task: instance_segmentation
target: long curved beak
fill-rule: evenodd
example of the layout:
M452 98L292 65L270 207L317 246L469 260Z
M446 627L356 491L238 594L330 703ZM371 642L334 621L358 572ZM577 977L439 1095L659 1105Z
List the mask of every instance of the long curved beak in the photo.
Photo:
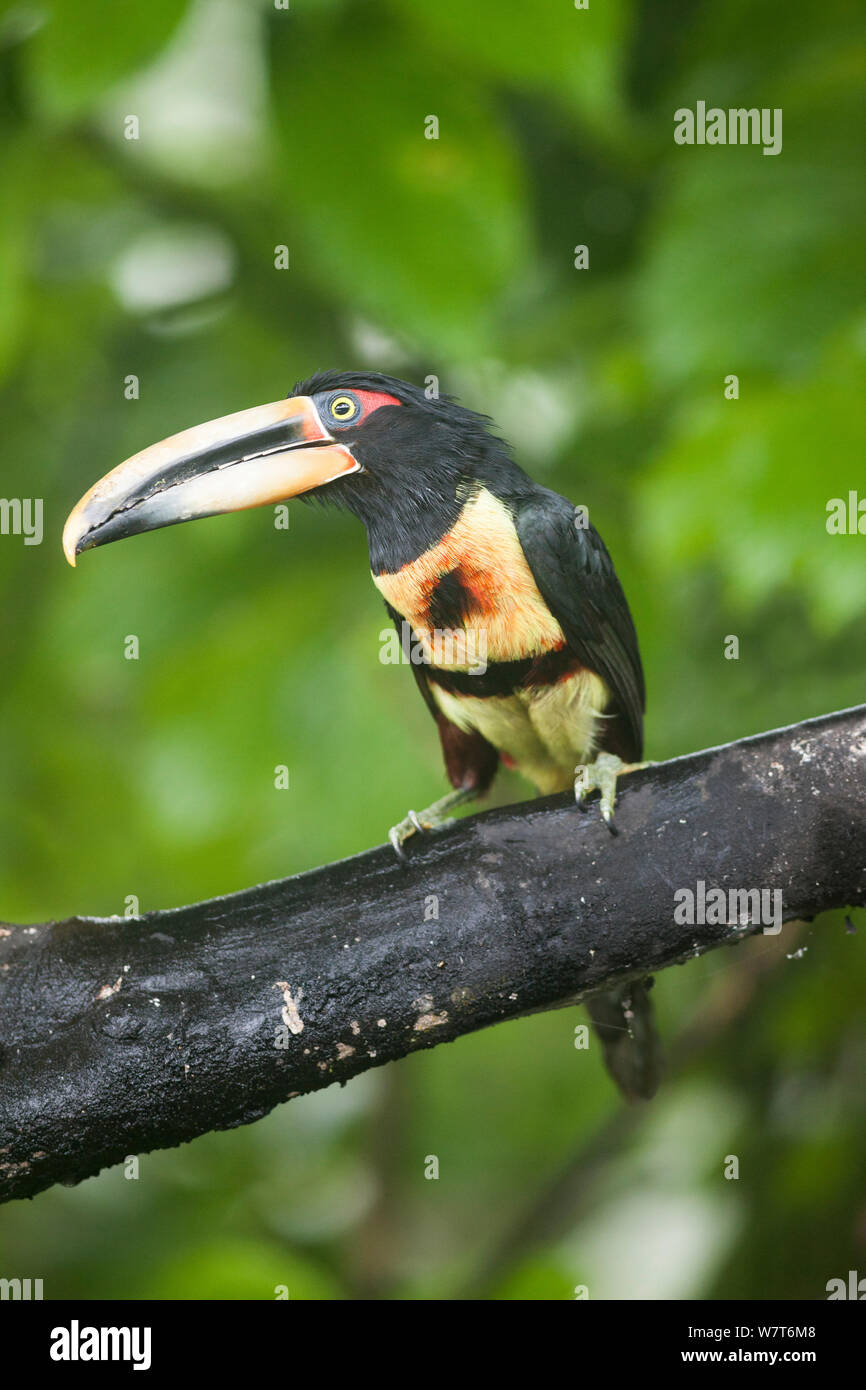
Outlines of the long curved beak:
M338 444L324 427L312 398L300 396L231 414L180 432L130 457L94 485L71 511L63 531L63 550L71 566L82 551L132 535L190 520L279 502L312 490L361 468L346 445Z

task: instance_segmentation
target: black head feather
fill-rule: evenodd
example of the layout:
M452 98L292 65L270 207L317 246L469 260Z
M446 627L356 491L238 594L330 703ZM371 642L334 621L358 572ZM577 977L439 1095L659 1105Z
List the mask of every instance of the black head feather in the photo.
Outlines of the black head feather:
M342 388L386 393L402 403L399 407L382 407L371 414L346 441L364 470L324 486L319 497L311 498L351 509L364 522L368 535L372 568L377 572L392 571L416 558L445 534L455 522L466 500L483 485L506 499L535 487L510 458L507 444L496 435L490 418L467 409L448 394L430 398L421 387L381 373L357 371L322 371L296 384L291 395L315 396Z
M432 420L443 421L475 442L480 447L494 444L505 453L509 445L495 434L495 424L489 416L472 411L461 405L455 396L445 393L430 397L423 388L383 373L368 371L321 370L305 380L297 383L290 394L314 396L318 393L327 393L341 388L372 391L392 395L405 406L421 411Z

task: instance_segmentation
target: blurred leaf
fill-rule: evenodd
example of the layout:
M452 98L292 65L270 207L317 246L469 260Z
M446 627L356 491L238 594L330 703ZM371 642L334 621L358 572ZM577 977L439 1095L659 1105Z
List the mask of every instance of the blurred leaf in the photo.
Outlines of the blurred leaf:
M146 1284L140 1297L165 1300L275 1300L278 1287L287 1286L289 1300L318 1300L339 1298L339 1290L334 1281L311 1261L293 1252L280 1250L276 1247L250 1241L228 1239L200 1246L169 1261Z
M621 85L627 41L632 22L631 0L610 0L578 10L572 0L538 4L502 4L500 0L477 0L469 8L460 0L441 0L432 8L406 0L395 0L394 7L424 31L426 44L449 51L460 65L476 65L483 74L541 91L584 117L605 140L627 129L627 118Z
M29 269L29 224L26 189L22 184L16 153L10 145L0 155L0 181L5 191L0 203L0 380L4 375L14 357L26 319L25 313L26 275Z
M279 148L277 175L287 219L286 236L297 226L299 247L291 246L293 273L313 273L324 290L342 299L350 311L380 316L390 330L411 334L429 349L466 356L492 346L496 301L522 271L527 254L525 201L513 148L490 95L458 70L451 72L446 86L394 24L379 26L351 12L326 32L304 29L277 39L274 50L273 93ZM430 115L439 118L439 139L425 139L425 122Z
M786 386L752 385L747 377L740 382L740 400L723 400L721 378L712 400L686 410L680 431L640 483L642 532L649 563L670 575L685 566L712 561L723 575L728 601L741 608L753 608L782 587L801 591L816 623L830 630L866 611L863 535L833 535L827 532L828 502L860 487L864 499L862 460L866 451L866 419L862 404L866 383L866 362L851 343L827 360L817 375Z
M866 58L862 27L855 38L827 32L823 11L810 11L801 45L779 62L777 29L765 56L767 70L762 84L753 76L743 92L740 67L725 67L714 49L715 69L697 65L687 80L682 80L662 117L670 132L665 179L637 288L637 302L651 364L663 382L677 382L705 372L802 371L821 351L822 339L862 299L866 272L866 181L851 174L866 163L866 125L861 104ZM783 110L781 153L765 157L760 146L674 146L673 110L681 105L693 107L699 97L709 106L754 105Z
M38 104L51 119L68 120L88 110L122 78L149 63L166 43L187 8L188 0L124 0L73 0L46 0L49 18L28 43L28 81Z
M546 1260L535 1260L524 1265L514 1272L495 1292L494 1299L501 1301L556 1301L575 1300L577 1284L571 1272Z

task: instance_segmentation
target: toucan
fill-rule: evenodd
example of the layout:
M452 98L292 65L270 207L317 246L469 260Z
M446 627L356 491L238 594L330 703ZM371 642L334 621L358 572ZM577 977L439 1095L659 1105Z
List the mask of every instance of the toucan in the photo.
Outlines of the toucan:
M137 453L105 476L74 506L63 531L63 548L71 565L82 551L169 525L294 498L321 499L353 512L366 527L373 582L381 594L438 731L451 792L420 813L410 812L389 834L400 857L410 836L442 828L454 808L487 792L500 763L518 770L546 795L573 787L579 804L598 789L602 816L612 828L618 776L641 763L645 690L635 625L608 551L583 508L535 482L519 467L488 417L465 408L454 399L380 373L327 371L297 384L288 398L189 428ZM627 1097L649 1097L659 1082L659 1049L646 982L638 979L586 1001L610 1070Z

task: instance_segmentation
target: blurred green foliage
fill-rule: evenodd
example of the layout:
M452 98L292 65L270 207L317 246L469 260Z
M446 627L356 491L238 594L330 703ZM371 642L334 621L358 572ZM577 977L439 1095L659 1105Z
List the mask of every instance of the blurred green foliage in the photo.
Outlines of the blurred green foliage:
M15 921L179 904L304 869L377 843L408 805L432 800L444 788L435 730L405 671L378 662L381 604L368 581L364 537L351 518L295 507L289 532L277 531L269 510L157 533L65 566L58 541L67 510L93 481L131 452L191 423L276 398L318 366L367 366L439 384L495 417L531 473L592 509L632 601L649 676L648 754L661 758L862 701L866 653L864 537L826 533L826 501L864 485L864 13L854 0L716 0L524 5L296 0L288 11L259 0L0 1L0 379L4 496L45 498L44 544L0 537L4 668L0 754L0 913ZM47 1297L271 1298L280 1284L294 1297L455 1297L472 1288L500 1298L635 1297L822 1298L827 1280L866 1263L863 937L821 920L771 966L767 938L666 974L655 990L666 1035L704 1029L655 1103L627 1121L594 1053L574 1050L575 1010L515 1022L284 1107L253 1127L143 1158L137 1182L119 1171L2 1211L0 1273L44 1278ZM673 111L697 102L784 109L784 151L674 145ZM565 1165L550 1224L532 1222L495 1258L499 1243ZM526 796L528 788L504 775L499 800ZM274 766L289 765L290 791L274 790ZM740 1156L740 1180L722 1178L727 1154ZM123 659L126 634L139 636L140 659ZM590 246L590 269L574 269L577 244ZM729 633L740 637L739 661L722 656ZM273 268L278 245L290 248L290 270ZM728 374L740 376L739 400L723 396ZM429 1154L440 1158L439 1181L423 1178Z

